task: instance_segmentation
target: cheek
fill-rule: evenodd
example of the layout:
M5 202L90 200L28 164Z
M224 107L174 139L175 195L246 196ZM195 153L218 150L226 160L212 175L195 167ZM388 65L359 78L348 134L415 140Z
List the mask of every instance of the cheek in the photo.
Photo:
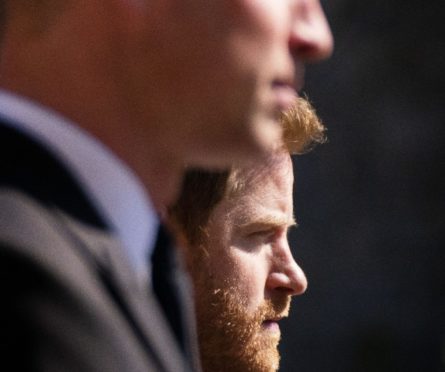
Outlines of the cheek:
M239 0L235 2L238 4L237 15L233 16L240 20L240 25L251 34L262 38L263 42L265 36L272 37L278 34L282 34L290 20L290 9L289 0L276 0L272 1L262 0Z
M225 270L221 271L220 280L227 284L235 290L239 296L241 301L246 305L249 311L254 311L264 299L265 291L265 286L267 275L267 269L265 264L265 260L261 259L261 255L246 253L235 248L231 250L231 254L227 256L227 260L224 265Z
M222 254L213 256L211 260L211 264L210 271L212 278L217 286L226 288L231 287L235 287L240 281L244 281L244 275L245 271L243 267L235 260L225 252Z

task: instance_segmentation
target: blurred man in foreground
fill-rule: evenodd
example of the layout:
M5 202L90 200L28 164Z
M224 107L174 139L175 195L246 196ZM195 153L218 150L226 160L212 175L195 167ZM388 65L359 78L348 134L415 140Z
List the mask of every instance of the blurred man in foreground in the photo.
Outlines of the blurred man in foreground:
M303 63L328 57L332 47L331 35L318 0L2 0L0 4L0 292L2 296L0 315L2 334L0 349L2 363L17 371L103 371L110 372L183 371L194 370L194 327L186 303L188 297L180 271L173 265L175 252L160 224L158 213L161 207L174 201L180 188L185 163L206 168L227 167L232 161L243 162L266 156L275 140L282 134L277 114L288 106L303 82Z
M309 103L300 97L297 104L283 116L284 142L262 162L232 167L229 172L213 173L202 171L190 171L186 176L183 190L179 201L171 210L171 216L186 241L186 258L194 283L201 362L205 372L241 371L268 372L277 370L279 365L279 354L277 348L280 337L279 321L288 315L291 296L301 294L305 291L307 284L305 275L292 256L287 237L288 229L296 225L293 214L293 169L290 155L303 152L310 144L323 141L324 129Z

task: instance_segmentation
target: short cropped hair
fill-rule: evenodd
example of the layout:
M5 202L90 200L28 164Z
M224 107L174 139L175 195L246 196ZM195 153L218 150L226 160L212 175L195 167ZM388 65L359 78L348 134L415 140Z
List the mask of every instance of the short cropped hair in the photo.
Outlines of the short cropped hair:
M242 167L233 165L229 170L219 172L196 169L189 169L185 175L180 196L177 201L169 210L169 217L171 222L188 244L193 246L204 243L206 227L213 209L223 198L234 196L234 189L238 189L243 182L239 175ZM277 152L283 151L293 155L302 154L310 150L316 144L325 142L325 129L312 106L306 98L297 98L295 105L281 116L281 123L283 127L283 141L277 148Z

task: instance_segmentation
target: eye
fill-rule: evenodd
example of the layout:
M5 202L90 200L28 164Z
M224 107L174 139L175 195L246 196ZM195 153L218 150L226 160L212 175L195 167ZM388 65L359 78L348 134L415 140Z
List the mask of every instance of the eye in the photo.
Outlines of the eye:
M260 230L255 230L247 234L247 237L251 239L262 239L267 240L272 238L275 236L276 232L274 229L262 229Z

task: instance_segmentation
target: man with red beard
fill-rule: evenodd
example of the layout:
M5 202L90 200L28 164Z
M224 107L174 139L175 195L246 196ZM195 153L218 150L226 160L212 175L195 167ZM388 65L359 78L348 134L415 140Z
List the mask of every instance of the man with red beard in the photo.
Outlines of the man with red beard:
M289 228L296 225L293 215L293 169L290 155L301 153L307 149L309 144L324 141L324 129L310 104L300 97L296 105L283 116L284 140L264 162L240 166L234 165L229 171L218 173L191 169L187 174L181 195L176 205L170 211L171 220L185 240L185 258L194 283L200 353L204 372L231 371L253 371L258 372L277 371L280 357L277 348L280 338L279 321L288 315L291 297L303 293L307 285L306 277L292 256L287 236Z

